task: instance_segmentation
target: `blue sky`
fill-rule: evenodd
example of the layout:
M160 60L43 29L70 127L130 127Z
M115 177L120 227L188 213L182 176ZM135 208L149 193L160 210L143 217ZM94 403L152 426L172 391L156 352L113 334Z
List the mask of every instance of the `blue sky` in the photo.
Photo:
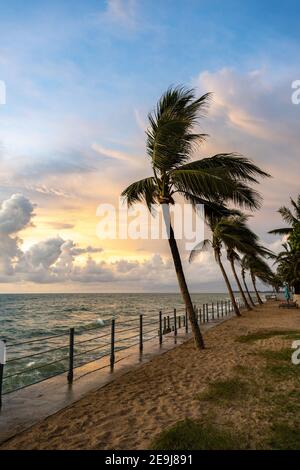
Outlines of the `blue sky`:
M196 87L199 92L213 91L214 97L211 112L202 127L212 135L202 155L223 151L240 151L271 172L275 178L263 185L264 209L253 218L253 226L267 243L280 243L266 234L270 224L281 224L275 209L299 190L298 137L300 106L291 105L291 82L300 78L299 62L300 36L299 22L300 4L295 1L246 1L162 0L155 2L148 0L73 1L59 0L12 0L1 5L0 28L0 80L6 81L7 103L0 108L0 203L9 200L16 192L31 201L35 208L35 216L20 231L9 236L23 238L18 247L23 253L47 239L55 241L56 253L61 240L71 240L79 246L95 246L96 255L86 251L81 261L82 279L86 260L93 260L102 278L107 270L109 280L116 260L130 260L142 264L158 254L167 263L168 251L162 246L102 243L95 238L96 208L100 202L115 202L123 187L139 177L147 176L149 171L145 157L144 136L147 115L163 91L172 84L183 84ZM36 290L31 279L19 275L17 289ZM2 279L6 289L13 289L16 279L3 268ZM120 289L131 289L129 280L123 279L119 282ZM91 282L79 288L94 290L96 286ZM75 281L67 279L65 288L72 289ZM210 289L215 288L213 273ZM174 279L165 288L173 288Z

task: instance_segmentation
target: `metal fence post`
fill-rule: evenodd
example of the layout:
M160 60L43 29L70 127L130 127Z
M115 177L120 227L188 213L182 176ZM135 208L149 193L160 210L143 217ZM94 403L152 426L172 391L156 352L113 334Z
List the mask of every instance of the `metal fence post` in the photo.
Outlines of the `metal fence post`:
M206 304L206 310L207 322L209 322L209 306L210 305Z
M221 302L221 315L223 319L223 299Z
M214 304L212 301L212 320L214 320Z
M159 315L159 344L162 345L163 336L162 327L162 313L160 310Z
M168 314L167 319L167 331L170 332L171 331L170 326L170 317Z
M174 311L174 336L177 336L177 313L175 308Z
M140 314L139 331L139 349L141 355L143 351L143 314Z
M4 365L5 364L0 364L0 410L2 406L2 393L3 381Z
M110 364L110 369L112 373L114 369L115 357L115 319L112 319L111 324L111 345Z
M0 358L0 410L2 406L2 398L3 382L4 370L4 366L6 362L6 341L4 340L0 340L1 353Z
M74 328L70 328L69 333L69 369L67 379L69 384L72 384L73 382L73 378L74 358L74 342L75 330Z
M188 318L187 307L185 310L185 325L186 333L188 333Z

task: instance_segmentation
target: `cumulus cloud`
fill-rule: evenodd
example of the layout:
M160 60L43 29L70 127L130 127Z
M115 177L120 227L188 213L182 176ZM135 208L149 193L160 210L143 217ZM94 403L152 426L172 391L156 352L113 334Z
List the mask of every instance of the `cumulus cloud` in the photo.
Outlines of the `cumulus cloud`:
M34 205L25 197L21 194L13 194L10 198L2 202L0 210L0 235L9 235L18 232L23 229L30 224L32 218L34 214Z
M22 244L22 240L17 236L19 232L32 224L32 219L34 216L34 204L27 198L21 194L14 194L8 199L3 201L0 207L0 281L5 282L25 280L40 283L65 281L72 277L76 267L75 261L77 257L101 252L102 248L97 248L90 246L83 248L79 247L71 240L66 241L59 236L38 242L34 244L24 252L21 248ZM89 262L85 268L89 270Z
M13 194L10 198L2 202L0 206L0 276L12 276L14 271L14 263L17 258L20 257L21 253L19 246L21 240L17 237L17 233L26 227L31 224L31 220L34 215L34 205L26 198L20 194Z

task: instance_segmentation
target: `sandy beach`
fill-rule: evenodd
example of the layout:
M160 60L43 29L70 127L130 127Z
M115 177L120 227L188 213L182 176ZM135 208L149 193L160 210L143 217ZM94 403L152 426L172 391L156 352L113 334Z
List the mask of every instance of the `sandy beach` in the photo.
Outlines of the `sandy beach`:
M245 312L241 318L233 318L219 325L205 333L206 350L200 352L195 350L193 341L189 341L118 378L112 383L80 400L72 406L52 416L3 444L1 449L142 449L151 448L151 443L158 434L181 420L188 418L200 422L212 422L225 429L233 429L246 438L248 447L257 448L272 425L274 418L272 411L274 406L272 398L273 389L289 389L289 393L295 389L294 378L278 381L265 373L267 359L260 353L266 351L279 351L283 348L290 348L292 341L290 337L274 334L255 341L242 342L238 338L255 332L274 331L300 331L300 310L280 310L277 303L271 302L250 312ZM255 394L250 391L244 399L230 402L225 406L200 398L206 392L210 383L242 375L249 387L255 386ZM253 384L253 378L247 378L247 370L253 372L257 383ZM255 426L255 432L250 432Z

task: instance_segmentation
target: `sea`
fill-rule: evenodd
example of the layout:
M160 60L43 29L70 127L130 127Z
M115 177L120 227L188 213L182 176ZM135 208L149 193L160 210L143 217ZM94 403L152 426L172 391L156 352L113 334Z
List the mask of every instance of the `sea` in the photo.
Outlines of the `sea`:
M139 343L139 317L143 314L143 333L145 342L157 336L159 311L173 318L173 308L177 309L179 315L184 313L183 301L179 294L155 294L141 293L135 294L69 293L67 294L0 294L0 339L5 340L7 347L7 362L4 369L3 391L6 393L68 371L69 359L70 328L75 328L74 368L105 356L109 357L111 344L111 320L115 318L115 347L116 351L128 348ZM215 293L213 294L192 294L192 300L196 306L228 299L225 293Z

